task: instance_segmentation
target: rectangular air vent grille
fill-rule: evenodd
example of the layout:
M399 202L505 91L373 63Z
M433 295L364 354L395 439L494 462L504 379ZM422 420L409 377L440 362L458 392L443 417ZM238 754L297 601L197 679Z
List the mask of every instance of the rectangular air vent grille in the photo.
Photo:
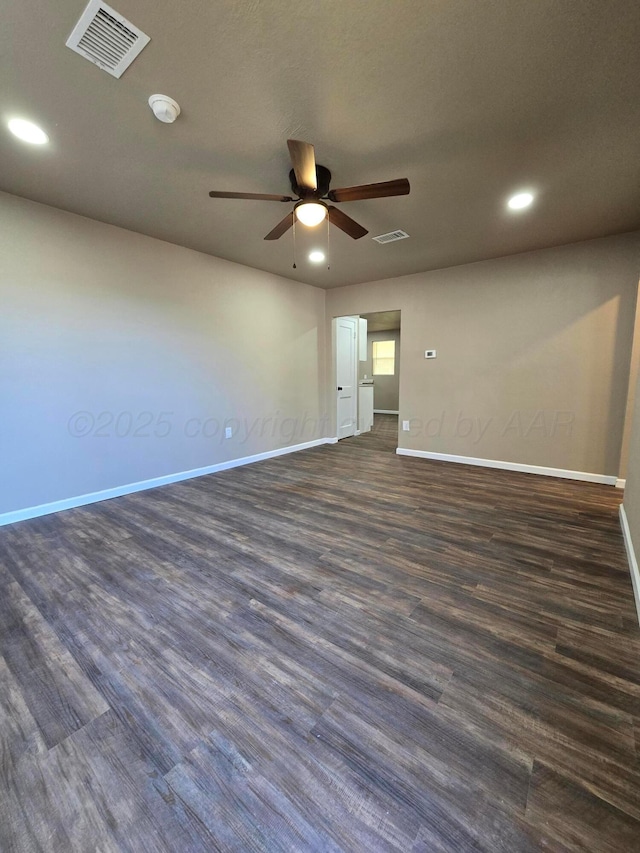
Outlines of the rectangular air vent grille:
M148 43L150 38L109 6L100 0L91 0L86 8L66 43L66 45L113 76L119 78Z
M392 242L408 238L410 236L402 230L396 230L371 238L375 241L381 244Z

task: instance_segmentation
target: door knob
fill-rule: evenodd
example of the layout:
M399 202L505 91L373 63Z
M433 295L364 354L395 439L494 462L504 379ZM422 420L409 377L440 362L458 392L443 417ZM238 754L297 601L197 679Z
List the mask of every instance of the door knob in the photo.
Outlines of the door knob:
M343 390L343 387L341 386L337 386L337 390L339 391Z

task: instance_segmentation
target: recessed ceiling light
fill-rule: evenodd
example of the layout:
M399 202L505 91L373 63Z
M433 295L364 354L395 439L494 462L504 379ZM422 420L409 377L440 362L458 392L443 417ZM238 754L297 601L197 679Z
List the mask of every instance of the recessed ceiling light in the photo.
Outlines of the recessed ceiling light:
M8 121L8 128L16 137L31 144L41 145L48 142L49 138L45 132L39 127L33 123L22 119L15 118Z
M321 251L315 250L309 253L309 260L314 263L322 263L325 259L325 254Z
M513 195L508 201L508 207L513 210L519 210L528 207L533 202L534 198L533 194L529 192L523 192Z

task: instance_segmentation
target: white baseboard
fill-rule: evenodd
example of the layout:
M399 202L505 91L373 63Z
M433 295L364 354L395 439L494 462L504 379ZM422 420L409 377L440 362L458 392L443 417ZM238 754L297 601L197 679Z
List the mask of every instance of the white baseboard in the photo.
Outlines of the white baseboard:
M626 485L626 479L622 479L618 478L617 480L616 478L615 486L616 488L625 489Z
M565 469L560 469L495 460L463 456L426 451L406 449L398 447L395 453L402 455L456 463L508 470L520 472L610 485L614 486L617 480L615 476L596 474Z
M633 545L625 509L622 503L619 509L622 532L629 565L639 624L640 624L640 572Z
M145 490L234 468L326 444L338 442L336 438L322 438L245 457L235 459L200 468L168 475L83 495L6 513L0 515L0 526L110 499Z
M399 411L397 410L389 410L375 409L373 410L374 414L382 414L399 415Z

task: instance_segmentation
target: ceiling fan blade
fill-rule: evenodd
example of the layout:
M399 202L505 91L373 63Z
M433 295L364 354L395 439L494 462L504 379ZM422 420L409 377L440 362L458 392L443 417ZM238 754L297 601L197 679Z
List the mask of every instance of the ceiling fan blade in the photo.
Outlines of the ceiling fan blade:
M264 238L264 240L278 240L293 224L293 211L284 217Z
M288 139L287 143L297 183L300 189L305 189L316 190L317 186L316 165L314 147L312 144L303 141Z
M211 191L209 193L209 197L216 198L245 199L254 200L265 200L283 202L295 201L292 197L282 195L270 194L243 193L229 192Z
M344 202L365 199L370 199L410 194L410 185L408 179L405 178L396 180L331 190L328 194L329 199L335 202Z
M329 206L328 211L329 219L331 223L342 230L347 234L354 239L359 239L369 232L357 222L337 208Z

